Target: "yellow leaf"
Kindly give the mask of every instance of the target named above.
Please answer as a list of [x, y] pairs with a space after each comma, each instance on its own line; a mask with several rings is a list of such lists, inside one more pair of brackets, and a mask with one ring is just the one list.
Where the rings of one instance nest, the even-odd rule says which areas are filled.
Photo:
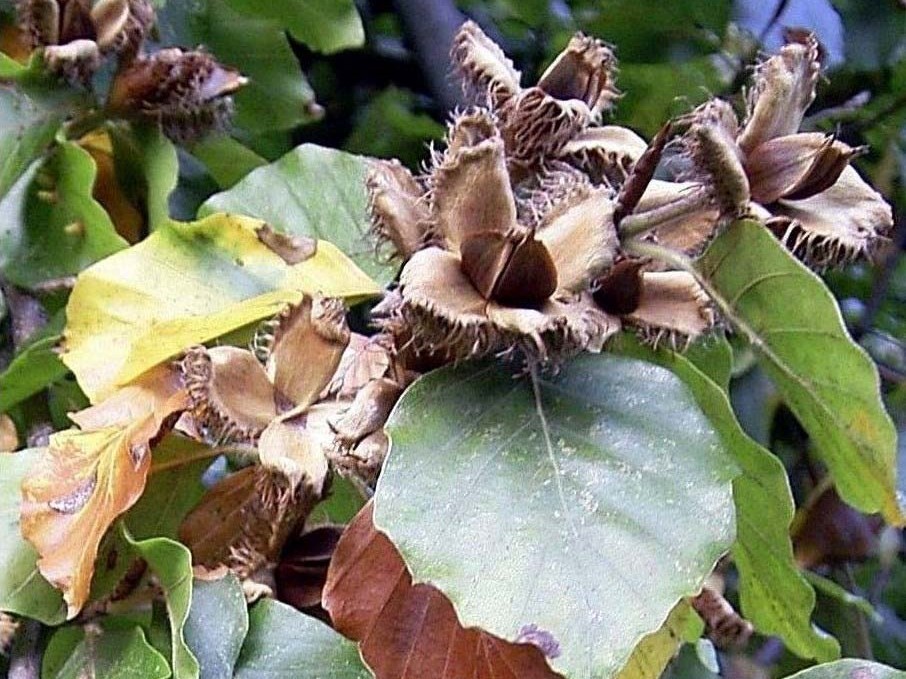
[[50, 445], [23, 481], [20, 525], [24, 537], [31, 542], [39, 553], [38, 568], [44, 577], [63, 592], [70, 619], [77, 614], [87, 600], [100, 542], [112, 522], [135, 503], [143, 492], [151, 463], [150, 444], [168, 417], [186, 407], [187, 398], [178, 376], [167, 366], [150, 372], [103, 403], [76, 414], [72, 417], [83, 429], [59, 432], [51, 437]]
[[682, 600], [673, 609], [661, 628], [643, 637], [633, 651], [627, 663], [617, 676], [617, 679], [658, 679], [663, 673], [669, 662], [676, 654], [683, 642], [698, 636], [701, 631], [701, 621], [687, 600]]
[[120, 184], [116, 174], [112, 144], [109, 135], [104, 131], [96, 131], [84, 136], [78, 141], [79, 145], [89, 153], [95, 162], [97, 173], [91, 195], [108, 213], [119, 235], [131, 243], [137, 242], [141, 237], [144, 227], [144, 220], [141, 213], [129, 200]]
[[297, 303], [304, 294], [321, 294], [353, 303], [380, 293], [379, 287], [329, 242], [318, 241], [315, 255], [291, 266], [258, 237], [265, 222], [233, 215], [216, 214], [189, 224], [176, 223], [159, 230], [143, 242], [95, 264], [80, 275], [68, 304], [63, 361], [75, 374], [84, 392], [95, 402], [152, 367], [195, 344], [204, 343], [250, 323], [275, 314], [288, 302]]

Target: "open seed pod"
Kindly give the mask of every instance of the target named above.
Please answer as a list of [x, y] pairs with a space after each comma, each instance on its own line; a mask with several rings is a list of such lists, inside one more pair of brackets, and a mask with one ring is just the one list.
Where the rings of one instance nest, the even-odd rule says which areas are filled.
[[723, 215], [739, 204], [744, 192], [754, 201], [749, 210], [768, 225], [799, 258], [816, 269], [841, 264], [872, 253], [884, 240], [893, 223], [891, 207], [850, 166], [850, 161], [863, 151], [849, 146], [830, 135], [798, 132], [805, 113], [814, 98], [820, 70], [819, 45], [811, 33], [790, 33], [792, 41], [758, 67], [748, 99], [746, 122], [740, 126], [729, 104], [715, 99], [694, 112], [684, 140], [687, 153], [699, 174], [695, 179], [712, 186]]
[[[468, 21], [461, 27], [454, 40], [451, 58], [464, 84], [464, 89], [499, 117], [501, 133], [509, 161], [519, 164], [534, 165], [546, 158], [559, 156], [566, 145], [579, 136], [609, 108], [619, 95], [614, 85], [615, 59], [609, 47], [599, 40], [577, 33], [542, 75], [535, 87], [522, 87], [520, 74], [498, 46], [473, 22]], [[625, 134], [616, 139], [589, 136], [582, 141], [583, 148], [594, 146], [600, 149], [590, 153], [598, 160], [609, 160], [612, 155], [620, 156], [627, 142]], [[570, 153], [581, 153], [581, 149], [572, 149]]]
[[256, 343], [264, 363], [251, 351], [233, 347], [193, 348], [180, 364], [192, 405], [193, 424], [183, 429], [199, 431], [209, 443], [235, 442], [256, 445], [259, 463], [224, 478], [209, 491], [181, 527], [181, 537], [192, 551], [195, 564], [211, 569], [223, 564], [250, 583], [246, 593], [258, 595], [272, 590], [271, 574], [287, 538], [297, 530], [323, 493], [328, 479], [328, 455], [333, 445], [333, 433], [317, 424], [319, 418], [313, 413], [336, 373], [350, 336], [340, 302], [329, 298], [306, 298], [263, 325]]
[[708, 296], [690, 273], [677, 271], [646, 271], [646, 262], [638, 259], [627, 259], [619, 262], [595, 283], [594, 299], [603, 310], [612, 315], [619, 316], [625, 326], [634, 328], [643, 340], [655, 346], [665, 341], [672, 349], [683, 349], [694, 339], [710, 330], [714, 325], [716, 317]]
[[160, 124], [164, 133], [176, 142], [183, 143], [197, 139], [209, 132], [226, 128], [229, 124], [233, 109], [232, 95], [248, 82], [235, 70], [222, 66], [207, 53], [170, 48], [137, 60], [126, 68], [119, 71], [113, 81], [107, 103], [108, 108], [120, 116], [141, 118]]
[[71, 82], [87, 82], [100, 66], [103, 55], [116, 54], [125, 62], [132, 60], [138, 53], [146, 36], [154, 22], [154, 9], [149, 0], [18, 0], [16, 7], [19, 24], [29, 38], [32, 48], [44, 48], [45, 63], [52, 72], [62, 75]]
[[255, 339], [256, 352], [229, 346], [190, 349], [179, 365], [191, 400], [191, 414], [194, 421], [183, 429], [198, 432], [210, 445], [228, 442], [251, 444], [255, 442], [269, 424], [275, 419], [288, 420], [304, 413], [314, 403], [333, 377], [351, 335], [345, 321], [342, 303], [334, 299], [305, 297], [300, 303], [289, 307], [263, 325]]
[[585, 186], [548, 211], [536, 227], [519, 223], [515, 197], [507, 170], [504, 141], [491, 115], [480, 110], [457, 117], [450, 130], [448, 148], [437, 157], [429, 178], [431, 229], [438, 243], [415, 251], [401, 271], [399, 303], [388, 309], [382, 323], [391, 333], [405, 331], [416, 349], [446, 352], [455, 360], [518, 349], [527, 357], [543, 361], [584, 349], [600, 350], [604, 340], [619, 328], [617, 321], [596, 307], [587, 291], [589, 283], [611, 265], [617, 243], [612, 221], [613, 205], [608, 191]]
[[275, 419], [262, 434], [259, 444], [261, 463], [245, 468], [226, 477], [210, 489], [196, 508], [186, 517], [180, 528], [180, 539], [191, 549], [194, 565], [212, 569], [225, 565], [243, 581], [252, 583], [245, 588], [249, 598], [273, 593], [273, 572], [287, 539], [300, 528], [313, 507], [322, 497], [327, 476], [327, 462], [322, 450], [307, 436], [303, 427]]

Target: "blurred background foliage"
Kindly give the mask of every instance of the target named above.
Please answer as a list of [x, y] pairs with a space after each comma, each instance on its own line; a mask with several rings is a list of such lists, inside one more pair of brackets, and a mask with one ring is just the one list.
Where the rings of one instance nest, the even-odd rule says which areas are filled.
[[[240, 0], [162, 1], [158, 37], [163, 44], [204, 45], [226, 64], [243, 68], [254, 83], [240, 97], [233, 137], [209, 140], [178, 152], [180, 182], [169, 198], [172, 217], [191, 219], [208, 196], [235, 183], [245, 172], [308, 142], [380, 157], [397, 157], [414, 170], [426, 156], [426, 146], [442, 136], [448, 112], [463, 104], [444, 59], [451, 34], [465, 17], [473, 18], [512, 57], [529, 82], [578, 29], [615, 44], [620, 62], [618, 85], [624, 93], [612, 118], [649, 138], [668, 118], [683, 114], [712, 95], [728, 96], [741, 109], [741, 91], [760, 56], [782, 44], [784, 28], [801, 27], [816, 31], [825, 49], [826, 75], [803, 129], [833, 132], [851, 146], [868, 145], [857, 166], [894, 206], [897, 226], [888, 249], [873, 263], [860, 263], [827, 276], [852, 332], [879, 365], [886, 400], [900, 432], [900, 485], [906, 491], [906, 232], [906, 5], [900, 0], [498, 0], [364, 0], [355, 3], [364, 28], [364, 43], [355, 21], [331, 20], [332, 32], [312, 31], [306, 22], [292, 26]], [[786, 462], [800, 515], [794, 525], [797, 556], [808, 560], [819, 595], [816, 622], [840, 639], [845, 654], [872, 657], [896, 667], [906, 667], [906, 568], [900, 534], [843, 505], [823, 484], [823, 471], [812, 455], [807, 437], [743, 348], [734, 353], [733, 403], [747, 432]], [[41, 288], [38, 302], [6, 284], [0, 300], [0, 408], [5, 394], [25, 378], [16, 369], [9, 304], [29, 306], [42, 329], [26, 348], [30, 378], [51, 386], [42, 400], [28, 399], [9, 411], [22, 432], [37, 436], [28, 423], [49, 420], [57, 429], [66, 426], [65, 413], [86, 403], [83, 395], [50, 350], [62, 326], [66, 289]], [[759, 639], [748, 655], [726, 655], [721, 664], [723, 676], [756, 678], [789, 674], [803, 665], [774, 639]], [[689, 646], [671, 666], [671, 677], [712, 677], [716, 668], [705, 649]], [[0, 41], [8, 39], [12, 2], [0, 0]], [[349, 3], [303, 2], [323, 13]], [[723, 573], [733, 600], [733, 571]]]

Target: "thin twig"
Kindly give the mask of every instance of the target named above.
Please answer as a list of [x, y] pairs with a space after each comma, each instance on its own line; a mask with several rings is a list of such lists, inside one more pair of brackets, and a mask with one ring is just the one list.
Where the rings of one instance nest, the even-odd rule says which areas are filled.
[[435, 99], [445, 111], [453, 111], [463, 103], [462, 95], [451, 79], [449, 54], [454, 36], [459, 27], [465, 20], [464, 15], [457, 9], [453, 0], [393, 0], [394, 7], [402, 20], [406, 35], [415, 52], [416, 58], [424, 74]]
[[896, 268], [903, 255], [906, 244], [906, 215], [900, 215], [897, 226], [892, 238], [894, 247], [881, 264], [875, 276], [870, 297], [866, 302], [865, 311], [852, 331], [853, 337], [857, 340], [873, 327], [877, 315], [886, 298]]

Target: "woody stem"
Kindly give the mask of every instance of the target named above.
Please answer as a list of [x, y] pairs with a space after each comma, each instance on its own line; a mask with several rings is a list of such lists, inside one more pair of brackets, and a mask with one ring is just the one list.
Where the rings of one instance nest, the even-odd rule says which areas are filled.
[[649, 231], [688, 214], [706, 207], [710, 204], [711, 198], [708, 192], [702, 187], [695, 187], [676, 200], [666, 205], [642, 212], [627, 215], [619, 223], [619, 234], [621, 238], [629, 238]]

